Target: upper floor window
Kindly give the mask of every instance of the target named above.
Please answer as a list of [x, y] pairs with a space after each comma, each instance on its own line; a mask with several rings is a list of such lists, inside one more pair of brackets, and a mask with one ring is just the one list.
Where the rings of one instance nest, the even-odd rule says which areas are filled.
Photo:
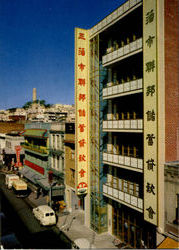
[[71, 160], [74, 160], [75, 158], [75, 151], [73, 150], [71, 150]]

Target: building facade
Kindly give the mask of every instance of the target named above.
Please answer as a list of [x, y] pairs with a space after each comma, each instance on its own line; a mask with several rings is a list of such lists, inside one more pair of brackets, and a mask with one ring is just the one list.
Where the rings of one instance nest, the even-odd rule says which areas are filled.
[[165, 196], [165, 231], [166, 235], [174, 239], [174, 240], [178, 240], [179, 234], [178, 225], [179, 227], [179, 184], [178, 180], [179, 176], [179, 161], [177, 162], [170, 162], [165, 164], [165, 186], [164, 190]]
[[[10, 163], [16, 162], [16, 152], [15, 148], [16, 146], [20, 146], [21, 144], [24, 140], [20, 135], [20, 132], [24, 130], [24, 124], [17, 122], [0, 122], [0, 164], [4, 163], [2, 162], [7, 163], [5, 164], [9, 166], [13, 165]], [[22, 149], [20, 152], [20, 157], [22, 165], [23, 163], [24, 153]], [[6, 161], [5, 159], [6, 157]]]
[[76, 196], [75, 187], [75, 182], [76, 184], [75, 177], [76, 173], [75, 172], [75, 123], [71, 122], [69, 122], [65, 124], [65, 137], [64, 141], [65, 145], [65, 187], [66, 201], [68, 209], [73, 211], [73, 210], [77, 209], [79, 204], [77, 194]]
[[50, 128], [49, 135], [49, 165], [51, 171], [52, 169], [54, 176], [55, 176], [60, 179], [64, 182], [64, 143], [65, 127], [65, 123], [63, 122], [61, 123], [52, 123]]
[[[179, 136], [178, 119], [179, 115], [178, 94], [178, 45], [176, 41], [178, 36], [178, 1], [151, 1], [131, 0], [126, 2], [89, 30], [76, 28], [75, 35], [75, 65], [76, 73], [75, 77], [76, 119], [76, 160], [77, 180], [76, 189], [77, 193], [83, 192], [85, 203], [85, 224], [98, 232], [108, 231], [128, 244], [135, 248], [153, 248], [164, 239], [164, 166], [165, 162], [178, 160]], [[83, 172], [83, 177], [79, 174]]]
[[[63, 146], [62, 135], [64, 133], [63, 124], [37, 123], [30, 123], [25, 125], [25, 130], [21, 135], [24, 136], [25, 140], [23, 147], [25, 151], [25, 167], [21, 170], [21, 174], [27, 179], [29, 183], [29, 187], [31, 188], [35, 185], [37, 187], [41, 187], [44, 193], [50, 195], [51, 187], [52, 189], [52, 200], [60, 200], [64, 199], [63, 170], [64, 170], [63, 163], [63, 152], [58, 149], [63, 150]], [[53, 179], [51, 184], [49, 182], [49, 171], [53, 171], [52, 172]], [[59, 136], [62, 141], [58, 140], [56, 144], [54, 142], [56, 141], [52, 139], [53, 136], [57, 137]], [[49, 185], [53, 185], [53, 189], [51, 186]]]

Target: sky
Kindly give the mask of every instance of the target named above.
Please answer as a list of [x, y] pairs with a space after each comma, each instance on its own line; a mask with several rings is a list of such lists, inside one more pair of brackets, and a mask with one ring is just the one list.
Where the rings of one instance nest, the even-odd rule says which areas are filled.
[[75, 27], [89, 29], [122, 4], [126, 0], [0, 0], [0, 110], [17, 107], [21, 107], [28, 101], [32, 101], [32, 92], [33, 88], [37, 88], [37, 99], [46, 100], [46, 103], [54, 104], [58, 103], [65, 104], [74, 104], [74, 31]]

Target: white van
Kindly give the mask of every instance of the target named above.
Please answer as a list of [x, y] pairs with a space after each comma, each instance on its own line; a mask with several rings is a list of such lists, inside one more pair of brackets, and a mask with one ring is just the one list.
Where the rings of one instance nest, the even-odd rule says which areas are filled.
[[8, 189], [11, 189], [12, 187], [13, 182], [17, 180], [19, 180], [19, 176], [14, 174], [6, 174], [5, 181], [6, 186], [7, 184]]
[[96, 248], [93, 244], [89, 244], [91, 243], [85, 238], [79, 238], [75, 240], [72, 244], [72, 249], [83, 249], [88, 248], [88, 249], [92, 248]]
[[56, 224], [56, 218], [54, 210], [50, 207], [46, 205], [42, 205], [40, 206], [39, 206], [33, 209], [33, 213], [36, 218], [41, 222], [39, 223], [45, 226], [52, 225]]

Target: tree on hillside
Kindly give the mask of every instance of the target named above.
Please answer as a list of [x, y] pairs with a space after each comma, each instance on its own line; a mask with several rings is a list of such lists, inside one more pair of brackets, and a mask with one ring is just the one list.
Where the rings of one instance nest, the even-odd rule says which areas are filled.
[[46, 106], [44, 107], [48, 108], [52, 106], [51, 104], [46, 104], [46, 101], [45, 100], [41, 100], [37, 99], [37, 100], [33, 102], [31, 101], [26, 102], [23, 107], [24, 109], [28, 109], [33, 103], [39, 103], [41, 105]]
[[16, 108], [11, 108], [7, 109], [12, 113], [15, 112], [17, 108], [15, 107]]

